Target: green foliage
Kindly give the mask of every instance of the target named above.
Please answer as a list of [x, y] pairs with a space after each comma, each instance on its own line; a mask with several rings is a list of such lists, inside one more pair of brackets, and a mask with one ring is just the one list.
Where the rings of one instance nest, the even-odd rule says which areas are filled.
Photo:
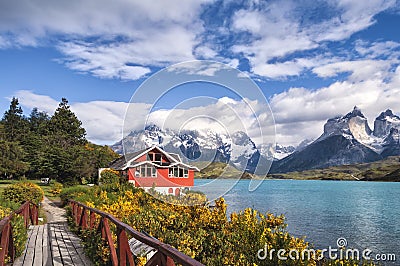
[[24, 133], [25, 132], [21, 129], [26, 125], [25, 120], [22, 114], [23, 114], [22, 108], [19, 105], [18, 99], [14, 97], [13, 97], [11, 101], [9, 110], [5, 111], [2, 121], [3, 126], [4, 124], [6, 139], [10, 141], [17, 141], [21, 140]]
[[70, 186], [72, 187], [63, 188], [60, 194], [59, 195], [63, 204], [66, 204], [68, 200], [68, 199], [72, 199], [82, 197], [85, 195], [89, 194], [88, 193], [92, 188], [85, 186]]
[[20, 204], [22, 204], [26, 201], [30, 201], [36, 204], [40, 203], [43, 199], [44, 193], [42, 189], [37, 185], [29, 182], [21, 182], [7, 186], [2, 193], [2, 197], [7, 200]]
[[[19, 177], [23, 176], [28, 169], [29, 165], [28, 163], [23, 161], [24, 159], [25, 153], [22, 146], [19, 143], [5, 140], [0, 138], [0, 176], [8, 178]], [[2, 129], [0, 126], [0, 132]]]
[[[25, 227], [24, 220], [22, 216], [18, 215], [14, 215], [11, 220], [12, 229], [13, 243], [16, 249], [15, 248], [16, 253], [16, 257], [20, 256], [24, 250], [27, 239], [27, 230]], [[7, 216], [9, 216], [12, 212], [13, 211], [17, 210], [20, 206], [21, 205], [16, 203], [8, 200], [4, 198], [0, 198], [0, 219], [2, 219]]]
[[[210, 207], [205, 203], [198, 205], [185, 206], [181, 204], [189, 202], [185, 197], [198, 197], [205, 196], [200, 193], [189, 193], [183, 196], [168, 200], [176, 204], [170, 204], [165, 201], [167, 198], [158, 199], [140, 189], [131, 188], [122, 186], [119, 191], [109, 192], [100, 187], [91, 190], [74, 199], [111, 214], [139, 231], [144, 231], [163, 242], [168, 243], [184, 253], [207, 265], [258, 265], [277, 265], [277, 261], [260, 261], [257, 257], [257, 251], [268, 244], [273, 248], [297, 249], [301, 251], [309, 245], [302, 239], [292, 237], [286, 230], [283, 216], [275, 216], [271, 214], [262, 214], [249, 208], [239, 213], [232, 214], [230, 219], [227, 218], [226, 211], [227, 206], [222, 198], [216, 201], [214, 207]], [[93, 256], [104, 255], [105, 251], [101, 241], [92, 242], [86, 244]], [[290, 261], [287, 265], [315, 265], [313, 261]], [[84, 232], [90, 237], [95, 237], [92, 232]], [[174, 197], [170, 195], [166, 197]]]
[[24, 117], [17, 98], [13, 98], [10, 105], [10, 109], [6, 111], [3, 118], [0, 123], [0, 178], [7, 178], [11, 179], [20, 178], [25, 176], [31, 179], [38, 179], [43, 177], [47, 177], [67, 185], [71, 185], [89, 182], [96, 183], [98, 176], [97, 170], [102, 167], [106, 167], [108, 163], [118, 157], [109, 147], [92, 144], [85, 139], [85, 131], [76, 115], [71, 111], [67, 101], [64, 97], [52, 117], [34, 107], [28, 119]]
[[13, 240], [14, 245], [16, 249], [16, 257], [17, 257], [21, 256], [25, 248], [26, 243], [28, 235], [27, 230], [25, 226], [23, 217], [19, 215], [14, 215], [11, 221], [12, 226]]
[[63, 184], [60, 183], [55, 181], [56, 182], [52, 182], [51, 185], [50, 194], [51, 192], [53, 196], [58, 196], [61, 192], [63, 188]]
[[101, 237], [101, 233], [96, 230], [92, 229], [93, 230], [84, 230], [80, 235], [81, 238], [83, 242], [85, 250], [85, 252], [88, 256], [93, 261], [95, 265], [108, 265], [110, 261], [110, 251], [106, 243]]
[[118, 172], [112, 169], [107, 169], [103, 171], [102, 170], [101, 175], [99, 182], [103, 185], [115, 185], [119, 184], [120, 180], [120, 176]]
[[82, 144], [86, 143], [85, 137], [86, 133], [85, 129], [81, 127], [82, 123], [70, 109], [67, 98], [63, 98], [59, 105], [54, 114], [50, 120], [50, 131], [57, 136], [57, 139], [63, 142], [63, 146], [72, 146], [75, 144]]

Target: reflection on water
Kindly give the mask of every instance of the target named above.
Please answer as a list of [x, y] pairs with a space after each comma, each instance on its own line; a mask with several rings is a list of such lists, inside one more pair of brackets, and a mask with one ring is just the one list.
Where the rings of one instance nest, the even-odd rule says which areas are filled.
[[[369, 248], [375, 253], [380, 252], [395, 253], [399, 259], [400, 243], [400, 183], [336, 181], [310, 181], [288, 180], [267, 180], [256, 190], [252, 192], [248, 191], [249, 180], [241, 180], [224, 197], [228, 205], [228, 212], [238, 211], [248, 207], [251, 207], [263, 212], [269, 211], [276, 214], [283, 214], [287, 217], [288, 231], [297, 236], [307, 236], [307, 241], [311, 242], [318, 248], [326, 248], [330, 245], [336, 248], [336, 241], [340, 236], [347, 239], [349, 247], [361, 249]], [[206, 193], [209, 198], [215, 198], [231, 183], [226, 180], [215, 180], [212, 184], [203, 188], [195, 188]], [[201, 185], [209, 182], [209, 180], [196, 180], [194, 185]]]

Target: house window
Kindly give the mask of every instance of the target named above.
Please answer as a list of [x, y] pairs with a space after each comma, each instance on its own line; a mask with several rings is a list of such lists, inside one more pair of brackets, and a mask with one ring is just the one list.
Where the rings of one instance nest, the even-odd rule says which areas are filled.
[[187, 178], [188, 176], [188, 169], [181, 167], [173, 167], [169, 168], [169, 177], [177, 177], [181, 178], [183, 177]]
[[155, 155], [154, 153], [154, 161], [156, 162], [160, 162], [161, 164], [162, 160], [162, 155], [160, 153], [156, 153]]
[[162, 161], [162, 154], [160, 153], [150, 153], [147, 155], [147, 159], [153, 162], [161, 163]]
[[173, 192], [173, 188], [169, 188], [168, 190], [168, 194], [172, 194]]
[[157, 175], [157, 171], [156, 167], [155, 167], [151, 165], [142, 165], [138, 167], [137, 167], [135, 172], [135, 176], [138, 177], [156, 177]]
[[140, 167], [136, 167], [135, 172], [135, 177], [140, 177], [141, 175], [140, 171]]

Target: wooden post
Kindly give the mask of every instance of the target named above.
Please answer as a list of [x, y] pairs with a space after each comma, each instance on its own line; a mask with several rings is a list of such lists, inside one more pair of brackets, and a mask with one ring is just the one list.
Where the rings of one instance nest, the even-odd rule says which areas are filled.
[[121, 266], [132, 265], [134, 266], [135, 264], [133, 259], [133, 255], [130, 250], [127, 236], [125, 230], [119, 227], [117, 229], [117, 236], [118, 244], [117, 248], [118, 248], [119, 261], [119, 265]]
[[118, 266], [118, 259], [116, 251], [109, 226], [108, 220], [107, 218], [103, 218], [103, 229], [105, 233], [106, 240], [107, 240], [111, 255], [112, 265], [114, 266]]
[[10, 219], [8, 216], [4, 226], [2, 227], [0, 243], [1, 250], [0, 251], [0, 265], [3, 266], [5, 262], [5, 259], [9, 250], [8, 249], [9, 240], [10, 234]]
[[87, 229], [87, 215], [86, 210], [83, 206], [82, 209], [81, 217], [80, 221], [80, 225], [83, 230]]
[[90, 229], [94, 229], [95, 225], [95, 218], [96, 220], [95, 213], [91, 211], [90, 211]]

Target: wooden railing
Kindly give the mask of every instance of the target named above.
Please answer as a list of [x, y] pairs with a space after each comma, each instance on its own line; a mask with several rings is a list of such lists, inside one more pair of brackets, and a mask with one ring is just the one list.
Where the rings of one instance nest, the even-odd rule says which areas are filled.
[[[124, 265], [135, 265], [134, 261], [134, 257], [130, 249], [128, 241], [128, 235], [145, 244], [153, 248], [157, 252], [147, 261], [146, 266], [158, 265], [161, 266], [173, 266], [178, 263], [184, 266], [199, 266], [204, 265], [167, 244], [164, 243], [143, 233], [137, 231], [128, 225], [122, 222], [111, 215], [73, 200], [70, 200], [69, 203], [72, 209], [72, 214], [76, 225], [82, 230], [89, 229], [96, 229], [101, 233], [102, 237], [107, 243], [110, 250], [111, 261], [113, 266]], [[110, 222], [116, 226], [117, 244], [115, 247], [110, 228]]]
[[10, 262], [13, 262], [15, 258], [15, 247], [13, 241], [12, 229], [11, 220], [14, 215], [20, 215], [23, 217], [25, 226], [27, 229], [30, 224], [38, 225], [38, 206], [28, 201], [22, 204], [18, 210], [12, 213], [8, 216], [3, 218], [0, 222], [0, 264], [1, 266], [5, 264], [5, 259], [8, 257], [10, 260]]

